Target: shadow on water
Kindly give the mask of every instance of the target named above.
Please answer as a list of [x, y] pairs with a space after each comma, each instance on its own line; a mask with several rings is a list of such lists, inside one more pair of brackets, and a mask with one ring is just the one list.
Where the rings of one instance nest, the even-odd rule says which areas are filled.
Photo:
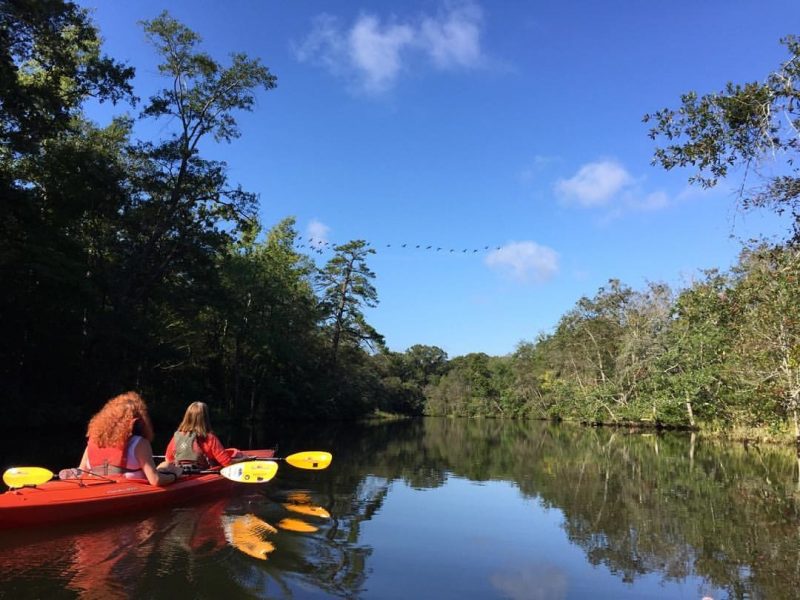
[[[4, 532], [0, 540], [0, 597], [93, 597], [86, 590], [106, 590], [110, 597], [186, 597], [368, 597], [369, 583], [390, 575], [369, 564], [379, 542], [364, 543], [363, 527], [380, 517], [394, 485], [401, 484], [412, 491], [439, 490], [455, 478], [472, 482], [509, 482], [523, 498], [563, 514], [563, 534], [572, 546], [580, 549], [588, 565], [601, 566], [633, 589], [649, 575], [673, 583], [693, 576], [734, 598], [791, 598], [800, 585], [800, 544], [796, 533], [800, 510], [796, 456], [788, 449], [751, 447], [702, 441], [689, 434], [661, 434], [582, 428], [544, 423], [485, 420], [422, 419], [369, 425], [339, 424], [275, 424], [261, 430], [223, 432], [224, 442], [241, 448], [277, 446], [279, 457], [303, 450], [330, 450], [335, 456], [330, 469], [307, 472], [282, 464], [274, 482], [216, 502], [167, 510], [140, 520], [113, 520], [46, 532]], [[231, 532], [249, 530], [249, 541], [238, 550]], [[567, 597], [562, 589], [545, 597]]]

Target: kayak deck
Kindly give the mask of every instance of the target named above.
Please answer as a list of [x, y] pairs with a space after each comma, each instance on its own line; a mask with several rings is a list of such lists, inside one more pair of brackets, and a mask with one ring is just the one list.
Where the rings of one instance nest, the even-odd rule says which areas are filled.
[[[204, 497], [219, 495], [229, 492], [236, 484], [215, 472], [184, 475], [175, 483], [164, 487], [152, 486], [146, 481], [123, 479], [102, 479], [95, 477], [80, 479], [54, 480], [37, 486], [12, 489], [0, 494], [0, 529], [60, 523], [106, 515], [122, 515], [126, 513], [170, 506]], [[273, 449], [244, 451], [248, 457], [262, 459], [274, 457]]]

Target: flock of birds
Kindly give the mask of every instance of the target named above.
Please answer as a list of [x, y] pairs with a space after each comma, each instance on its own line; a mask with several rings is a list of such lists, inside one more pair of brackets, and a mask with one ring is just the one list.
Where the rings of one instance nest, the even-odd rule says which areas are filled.
[[[464, 249], [452, 248], [431, 244], [387, 243], [384, 248], [415, 249], [426, 251], [450, 253], [471, 254], [493, 250], [501, 250], [500, 246], [495, 247], [487, 245], [482, 248], [468, 248]], [[332, 242], [317, 238], [297, 236], [297, 249], [306, 249], [321, 255], [326, 250], [335, 248], [338, 244]], [[370, 242], [366, 242], [366, 245], [377, 251], [376, 247]]]

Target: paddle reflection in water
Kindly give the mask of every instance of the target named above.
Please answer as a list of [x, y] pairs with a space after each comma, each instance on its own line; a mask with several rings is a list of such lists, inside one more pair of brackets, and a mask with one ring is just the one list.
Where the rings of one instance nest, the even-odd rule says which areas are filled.
[[318, 528], [301, 520], [292, 518], [284, 518], [278, 523], [278, 527], [284, 530], [305, 533], [317, 532]]
[[[178, 526], [174, 527], [175, 539], [190, 540], [189, 547], [194, 553], [206, 550], [218, 550], [226, 544], [247, 555], [264, 561], [276, 549], [275, 538], [279, 528], [288, 531], [307, 533], [316, 532], [319, 528], [299, 519], [285, 518], [278, 521], [278, 529], [254, 513], [236, 514], [225, 510], [231, 503], [227, 500], [222, 500], [206, 507], [197, 515], [197, 519], [183, 519], [192, 527], [191, 531], [180, 531]], [[266, 501], [260, 496], [251, 495], [245, 506], [273, 515], [277, 513], [276, 508], [282, 504]], [[310, 497], [305, 504], [288, 505], [284, 503], [284, 507], [290, 506], [318, 519], [329, 518], [330, 514], [323, 507], [310, 504]], [[243, 507], [234, 505], [230, 508], [241, 510]]]
[[283, 505], [287, 510], [309, 516], [319, 518], [330, 518], [330, 513], [324, 508], [317, 506], [301, 504], [294, 504], [284, 503]]
[[331, 517], [330, 512], [323, 507], [312, 503], [311, 491], [303, 490], [297, 490], [286, 493], [285, 501], [281, 503], [283, 507], [289, 511], [312, 517], [323, 519], [328, 519]]
[[[0, 598], [33, 598], [52, 597], [57, 590], [66, 590], [81, 598], [237, 597], [241, 595], [264, 596], [266, 590], [277, 590], [289, 598], [292, 594], [292, 571], [297, 567], [301, 572], [314, 573], [313, 556], [328, 554], [308, 549], [326, 543], [325, 539], [309, 540], [307, 535], [320, 529], [299, 519], [287, 519], [283, 503], [270, 501], [263, 493], [251, 492], [236, 497], [159, 512], [145, 517], [109, 518], [100, 522], [69, 525], [36, 530], [5, 532], [0, 542]], [[265, 565], [278, 547], [284, 547], [280, 568], [274, 569]], [[303, 506], [316, 515], [328, 513], [324, 508], [311, 504], [309, 496]], [[287, 522], [282, 531], [268, 521]]]
[[266, 539], [267, 535], [277, 533], [277, 529], [255, 515], [248, 514], [241, 516], [231, 516], [223, 518], [225, 534], [226, 538], [231, 545], [248, 556], [262, 560], [266, 560], [269, 554], [275, 550], [275, 545]]

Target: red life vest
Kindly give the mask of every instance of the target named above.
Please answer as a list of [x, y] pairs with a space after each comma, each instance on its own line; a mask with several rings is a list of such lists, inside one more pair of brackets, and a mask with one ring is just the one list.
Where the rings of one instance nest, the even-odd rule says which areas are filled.
[[105, 447], [101, 448], [91, 441], [87, 442], [87, 456], [92, 472], [100, 475], [117, 474], [121, 474], [130, 471], [127, 467], [127, 459], [128, 441], [122, 448], [110, 447]]

